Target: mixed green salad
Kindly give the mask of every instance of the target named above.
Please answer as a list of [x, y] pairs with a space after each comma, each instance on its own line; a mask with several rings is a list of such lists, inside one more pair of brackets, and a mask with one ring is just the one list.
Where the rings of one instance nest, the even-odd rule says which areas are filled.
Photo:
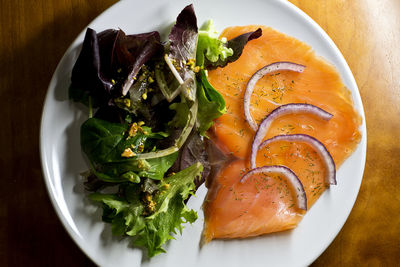
[[238, 59], [246, 43], [250, 40], [261, 36], [261, 31], [247, 33], [230, 40], [219, 39], [211, 21], [206, 23], [199, 31], [193, 6], [189, 5], [182, 10], [171, 30], [167, 41], [161, 42], [159, 33], [155, 31], [146, 33], [127, 35], [121, 30], [110, 29], [97, 33], [92, 29], [87, 29], [81, 51], [72, 71], [70, 91], [70, 98], [87, 106], [89, 117], [81, 127], [80, 137], [82, 150], [86, 154], [90, 169], [84, 173], [86, 189], [91, 192], [89, 196], [91, 200], [102, 203], [103, 209], [102, 220], [111, 224], [113, 234], [121, 236], [130, 236], [134, 245], [146, 248], [149, 258], [165, 251], [162, 245], [167, 241], [173, 238], [173, 234], [182, 231], [184, 222], [193, 223], [197, 218], [197, 212], [186, 207], [186, 202], [212, 171], [212, 167], [206, 147], [207, 131], [212, 125], [214, 120], [225, 112], [225, 103], [223, 98], [207, 80], [207, 69], [222, 67]]

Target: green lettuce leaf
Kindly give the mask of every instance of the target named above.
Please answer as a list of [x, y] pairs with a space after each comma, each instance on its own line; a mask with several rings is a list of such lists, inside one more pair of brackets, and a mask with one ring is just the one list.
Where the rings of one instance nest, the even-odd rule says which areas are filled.
[[143, 126], [141, 127], [143, 131], [137, 131], [136, 135], [128, 138], [127, 132], [129, 129], [129, 124], [112, 123], [98, 118], [90, 118], [81, 125], [81, 145], [82, 149], [88, 157], [92, 164], [101, 164], [114, 162], [128, 161], [132, 159], [122, 157], [121, 155], [126, 148], [130, 148], [134, 153], [139, 154], [139, 150], [140, 146], [144, 146], [144, 150], [152, 148], [152, 142], [149, 142], [149, 139], [162, 139], [168, 136], [166, 133], [161, 132], [153, 133], [149, 127]]
[[199, 34], [197, 51], [196, 56], [196, 64], [201, 67], [205, 69], [214, 69], [218, 67], [225, 67], [229, 63], [236, 61], [240, 57], [245, 46], [251, 40], [259, 38], [262, 34], [262, 30], [260, 28], [255, 31], [242, 34], [228, 41], [224, 38], [218, 39], [218, 35], [214, 28], [212, 21], [210, 20], [207, 24], [200, 29]]
[[205, 132], [213, 125], [213, 120], [217, 118], [226, 112], [225, 102], [224, 99], [219, 92], [215, 90], [211, 84], [208, 81], [205, 70], [201, 70], [199, 74], [199, 79], [197, 93], [199, 103], [198, 114], [197, 118], [199, 131], [201, 135], [205, 135]]
[[186, 125], [189, 118], [190, 109], [187, 102], [185, 101], [183, 97], [182, 97], [180, 102], [176, 102], [171, 104], [169, 107], [170, 110], [174, 110], [176, 112], [174, 118], [169, 122], [168, 123], [169, 126], [177, 128], [182, 128]]
[[214, 25], [212, 20], [209, 20], [200, 28], [199, 33], [196, 57], [196, 64], [199, 66], [204, 66], [206, 60], [211, 61], [209, 62], [225, 61], [228, 57], [233, 55], [233, 50], [226, 45], [227, 39], [218, 39], [218, 32], [215, 30]]
[[[176, 152], [165, 156], [148, 159], [138, 159], [128, 160], [124, 162], [117, 162], [107, 163], [97, 166], [97, 175], [100, 179], [105, 180], [109, 182], [114, 182], [129, 181], [139, 183], [141, 177], [150, 178], [156, 180], [161, 180], [170, 167], [173, 165], [177, 158], [178, 152]], [[136, 178], [139, 177], [139, 180]]]
[[134, 136], [128, 136], [129, 124], [125, 124], [113, 123], [96, 118], [90, 118], [81, 126], [81, 146], [86, 155], [87, 155], [91, 165], [91, 172], [98, 178], [106, 182], [116, 183], [127, 182], [140, 183], [141, 178], [149, 178], [157, 180], [161, 180], [167, 171], [177, 159], [177, 152], [148, 159], [139, 159], [135, 157], [128, 158], [120, 156], [127, 147], [133, 152], [140, 156], [139, 148], [146, 152], [155, 147], [154, 140], [163, 139], [168, 136], [165, 132], [152, 132], [150, 127], [143, 126], [138, 130]]
[[146, 217], [146, 204], [141, 199], [141, 190], [140, 186], [134, 184], [126, 185], [123, 196], [118, 195], [94, 193], [89, 196], [91, 200], [103, 203], [103, 221], [108, 222], [112, 224], [112, 231], [114, 235], [125, 235], [134, 237], [133, 242], [135, 245], [147, 248], [148, 256], [152, 257], [165, 251], [162, 245], [173, 238], [172, 234], [182, 233], [183, 223], [188, 222], [193, 223], [197, 218], [197, 213], [186, 206], [184, 202], [195, 189], [194, 180], [201, 175], [203, 168], [200, 163], [196, 163], [191, 166], [171, 176], [164, 179], [159, 186], [160, 190], [155, 194], [153, 199], [156, 208], [153, 214]]
[[171, 233], [177, 233], [176, 229], [182, 234], [183, 223], [188, 222], [193, 223], [197, 218], [197, 213], [193, 210], [188, 209], [184, 202], [193, 192], [195, 188], [194, 180], [201, 175], [203, 168], [200, 163], [196, 163], [191, 166], [183, 170], [176, 174], [169, 177], [164, 180], [160, 188], [168, 188], [162, 191], [154, 198], [157, 205], [156, 213], [146, 218], [147, 226], [145, 230], [140, 232], [134, 242], [135, 245], [146, 247], [148, 250], [148, 255], [151, 257], [166, 251], [162, 248], [162, 244], [172, 238]]
[[129, 199], [121, 197], [116, 195], [110, 194], [93, 193], [89, 197], [92, 201], [103, 202], [103, 213], [102, 220], [112, 224], [112, 233], [117, 236], [128, 234], [135, 235], [146, 227], [146, 223], [145, 219], [142, 215], [145, 209], [145, 207], [140, 200], [140, 187], [131, 185], [126, 188], [126, 195], [129, 195]]

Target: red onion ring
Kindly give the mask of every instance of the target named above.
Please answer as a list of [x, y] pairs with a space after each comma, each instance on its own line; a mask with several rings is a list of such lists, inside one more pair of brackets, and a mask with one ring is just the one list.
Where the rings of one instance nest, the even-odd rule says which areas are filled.
[[256, 157], [258, 149], [266, 134], [272, 122], [276, 119], [280, 117], [288, 114], [301, 113], [306, 113], [313, 114], [320, 118], [324, 120], [330, 120], [333, 115], [327, 112], [320, 108], [310, 104], [287, 104], [279, 107], [275, 109], [269, 114], [265, 118], [261, 123], [254, 137], [251, 149], [250, 161], [251, 169], [254, 169], [256, 166]]
[[244, 107], [244, 113], [246, 121], [248, 122], [251, 128], [255, 131], [257, 130], [257, 124], [253, 119], [250, 113], [250, 99], [253, 92], [254, 87], [258, 81], [260, 79], [267, 74], [272, 72], [279, 71], [287, 71], [285, 70], [292, 71], [300, 73], [304, 71], [305, 67], [306, 66], [290, 62], [276, 62], [271, 64], [270, 64], [263, 67], [253, 74], [249, 81], [248, 81], [244, 95], [243, 103]]
[[296, 193], [297, 203], [298, 208], [305, 210], [307, 210], [307, 199], [305, 191], [303, 185], [300, 180], [292, 170], [284, 166], [278, 165], [273, 165], [271, 166], [265, 166], [256, 168], [251, 170], [242, 177], [240, 181], [242, 183], [244, 183], [251, 175], [261, 173], [265, 174], [274, 173], [278, 173], [284, 175], [287, 179], [289, 183], [294, 189]]
[[280, 141], [299, 142], [303, 142], [314, 148], [319, 155], [322, 159], [324, 163], [326, 170], [326, 183], [328, 184], [337, 185], [336, 176], [336, 169], [334, 161], [328, 150], [326, 148], [320, 141], [313, 137], [305, 134], [293, 134], [291, 135], [279, 135], [264, 141], [259, 147], [260, 150], [267, 145], [273, 142]]

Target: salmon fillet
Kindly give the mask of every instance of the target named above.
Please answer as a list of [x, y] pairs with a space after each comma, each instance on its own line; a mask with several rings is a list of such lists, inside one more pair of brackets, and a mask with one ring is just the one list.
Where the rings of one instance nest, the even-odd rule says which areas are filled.
[[[205, 220], [204, 237], [206, 242], [216, 238], [242, 238], [295, 228], [305, 212], [296, 208], [293, 197], [294, 193], [284, 179], [277, 175], [256, 175], [242, 184], [238, 181], [248, 169], [251, 144], [255, 133], [249, 126], [244, 117], [243, 104], [243, 97], [248, 80], [259, 69], [266, 65], [279, 61], [288, 61], [307, 66], [303, 73], [285, 71], [275, 72], [260, 79], [255, 86], [250, 103], [250, 112], [258, 124], [273, 110], [281, 105], [291, 103], [305, 103], [317, 106], [332, 114], [332, 119], [327, 122], [308, 114], [298, 114], [286, 115], [272, 123], [265, 139], [284, 134], [307, 134], [314, 137], [323, 143], [330, 153], [337, 167], [354, 151], [361, 138], [359, 130], [361, 118], [354, 108], [350, 92], [343, 83], [335, 67], [316, 55], [310, 46], [296, 39], [265, 26], [252, 25], [226, 28], [221, 35], [229, 40], [241, 34], [261, 28], [263, 33], [261, 37], [248, 43], [239, 59], [223, 68], [209, 71], [208, 81], [222, 94], [226, 102], [227, 112], [216, 120], [211, 130], [213, 141], [238, 158], [220, 171], [211, 184], [204, 205]], [[323, 162], [312, 148], [302, 143], [280, 141], [271, 144], [259, 151], [257, 157], [257, 166], [272, 165], [283, 165], [292, 169], [302, 182], [307, 196], [309, 209], [327, 187], [324, 182], [325, 170]]]

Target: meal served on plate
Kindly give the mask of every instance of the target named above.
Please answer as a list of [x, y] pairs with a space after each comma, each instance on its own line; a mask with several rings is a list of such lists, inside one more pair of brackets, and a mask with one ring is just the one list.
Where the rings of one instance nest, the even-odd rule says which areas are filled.
[[179, 14], [166, 42], [162, 42], [158, 32], [127, 35], [121, 30], [106, 30], [99, 33], [91, 29], [87, 30], [80, 54], [72, 70], [70, 97], [88, 107], [89, 118], [81, 125], [81, 146], [88, 159], [89, 171], [85, 172], [87, 190], [92, 192], [89, 198], [103, 204], [103, 221], [111, 223], [113, 234], [132, 237], [133, 243], [146, 249], [149, 257], [165, 252], [163, 246], [177, 231], [181, 231], [185, 222], [195, 222], [197, 213], [186, 206], [187, 200], [205, 180], [210, 190], [204, 203], [205, 221], [204, 237], [206, 242], [216, 238], [229, 238], [253, 236], [295, 227], [305, 212], [328, 186], [336, 183], [335, 169], [354, 149], [360, 137], [358, 130], [360, 120], [352, 105], [351, 96], [342, 83], [335, 69], [314, 54], [309, 46], [266, 27], [260, 26], [236, 27], [226, 29], [219, 38], [210, 21], [199, 30], [193, 8], [190, 4]]

